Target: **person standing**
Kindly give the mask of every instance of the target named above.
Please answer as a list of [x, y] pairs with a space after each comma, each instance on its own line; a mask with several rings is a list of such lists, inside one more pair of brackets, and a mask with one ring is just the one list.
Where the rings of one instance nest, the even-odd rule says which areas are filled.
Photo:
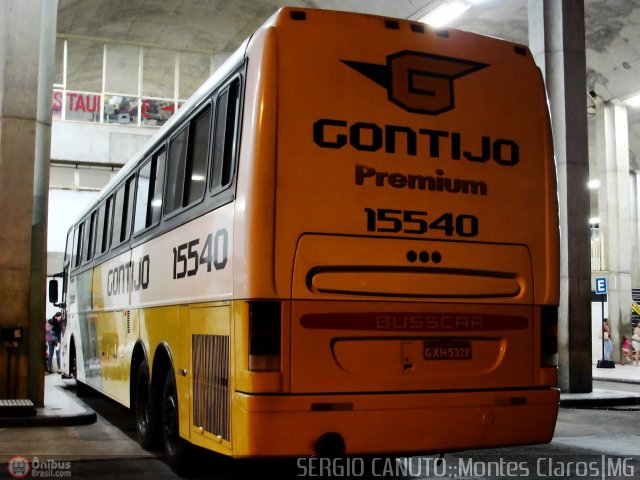
[[628, 363], [632, 363], [632, 345], [631, 340], [628, 334], [623, 334], [623, 341], [621, 347], [621, 365], [624, 365]]
[[611, 329], [609, 325], [608, 319], [604, 319], [603, 324], [603, 332], [604, 354], [604, 360], [611, 360], [611, 355], [613, 348], [612, 349], [611, 333]]
[[638, 366], [640, 359], [640, 321], [634, 328], [632, 336], [632, 346], [634, 354], [635, 365]]
[[46, 326], [46, 340], [48, 348], [47, 365], [47, 373], [53, 373], [53, 357], [55, 352], [56, 358], [56, 368], [60, 370], [60, 350], [57, 348], [60, 340], [61, 332], [61, 312], [56, 312], [52, 318], [47, 321]]

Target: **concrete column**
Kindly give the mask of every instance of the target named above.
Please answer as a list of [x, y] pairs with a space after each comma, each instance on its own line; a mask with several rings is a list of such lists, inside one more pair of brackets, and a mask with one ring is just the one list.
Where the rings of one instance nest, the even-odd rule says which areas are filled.
[[626, 107], [603, 101], [597, 97], [596, 102], [596, 145], [598, 173], [601, 183], [598, 193], [598, 204], [601, 230], [604, 234], [606, 265], [608, 281], [608, 317], [612, 328], [613, 360], [620, 361], [620, 341], [622, 333], [630, 333], [631, 284], [632, 250], [633, 232], [631, 222], [632, 211], [629, 166], [628, 126]]
[[528, 0], [530, 50], [542, 71], [549, 97], [557, 168], [560, 209], [561, 241], [561, 282], [558, 335], [559, 363], [559, 381], [561, 391], [575, 393], [590, 392], [592, 387], [590, 304], [591, 279], [590, 268], [590, 250], [588, 172], [588, 146], [586, 96], [586, 70], [584, 28], [584, 0]]
[[[7, 357], [3, 354], [0, 358], [0, 398], [29, 398], [37, 405], [43, 405], [44, 339], [44, 282], [46, 242], [46, 192], [48, 186], [48, 161], [52, 79], [49, 59], [48, 74], [41, 75], [39, 64], [45, 58], [53, 58], [57, 12], [57, 0], [2, 0], [0, 4], [0, 204], [2, 208], [3, 226], [0, 230], [0, 324], [20, 325], [25, 333], [21, 348], [11, 351], [11, 368], [7, 376]], [[49, 92], [45, 98], [38, 92]]]

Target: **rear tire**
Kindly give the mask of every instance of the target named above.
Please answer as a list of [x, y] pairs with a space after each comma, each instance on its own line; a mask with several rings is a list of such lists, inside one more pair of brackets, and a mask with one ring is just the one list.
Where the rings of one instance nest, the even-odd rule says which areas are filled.
[[188, 474], [191, 466], [192, 448], [190, 444], [180, 437], [179, 430], [179, 415], [177, 391], [174, 370], [170, 368], [165, 381], [162, 399], [162, 435], [166, 452], [168, 456], [168, 462], [173, 471], [181, 475]]
[[154, 398], [149, 379], [149, 369], [146, 360], [142, 360], [137, 373], [135, 388], [135, 403], [134, 408], [136, 427], [139, 442], [144, 449], [149, 450], [153, 450], [157, 449], [161, 446], [160, 423], [157, 409], [154, 404]]

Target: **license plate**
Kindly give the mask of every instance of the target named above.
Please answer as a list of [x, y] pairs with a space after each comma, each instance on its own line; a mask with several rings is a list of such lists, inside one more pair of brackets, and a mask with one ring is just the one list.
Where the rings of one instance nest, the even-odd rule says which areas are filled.
[[424, 360], [471, 360], [472, 357], [471, 342], [466, 340], [426, 340], [424, 343]]

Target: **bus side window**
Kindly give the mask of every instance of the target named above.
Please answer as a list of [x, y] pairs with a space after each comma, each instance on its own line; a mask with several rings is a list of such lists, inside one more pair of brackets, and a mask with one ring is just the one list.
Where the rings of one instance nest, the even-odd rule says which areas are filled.
[[188, 126], [170, 140], [167, 177], [165, 197], [165, 213], [173, 212], [182, 206], [184, 187], [184, 174], [186, 162], [187, 145], [188, 133], [189, 129]]
[[83, 245], [82, 254], [82, 263], [89, 262], [93, 257], [93, 249], [95, 237], [95, 229], [97, 213], [96, 211], [93, 211], [90, 216], [88, 220], [83, 223], [83, 225], [86, 225], [88, 221], [88, 232], [84, 232], [86, 233]]
[[67, 238], [66, 243], [64, 260], [63, 263], [63, 267], [66, 268], [71, 264], [73, 243], [75, 230], [74, 229], [70, 229], [67, 234]]
[[101, 255], [108, 250], [110, 243], [110, 235], [113, 199], [111, 195], [99, 208], [98, 212], [96, 232], [95, 251], [95, 256]]
[[189, 205], [198, 201], [203, 197], [205, 190], [209, 147], [211, 126], [211, 108], [210, 105], [192, 121], [190, 129], [191, 133], [189, 141], [189, 148], [188, 161], [186, 166], [185, 179], [184, 206]]
[[155, 180], [150, 203], [149, 219], [150, 225], [154, 225], [158, 223], [160, 219], [162, 210], [162, 201], [165, 170], [166, 158], [166, 152], [164, 149], [154, 157], [156, 163], [155, 168]]
[[85, 222], [83, 222], [76, 227], [74, 234], [74, 246], [73, 267], [76, 268], [81, 265], [82, 255], [82, 246], [85, 226]]
[[167, 176], [167, 184], [165, 213], [170, 213], [197, 202], [203, 198], [206, 182], [211, 123], [211, 108], [210, 103], [194, 117], [185, 128], [170, 141], [169, 156], [169, 166]]
[[159, 222], [162, 202], [162, 191], [164, 175], [165, 161], [165, 153], [163, 149], [161, 152], [154, 155], [140, 168], [138, 175], [138, 179], [135, 210], [134, 234]]
[[240, 79], [235, 79], [228, 87], [219, 94], [216, 102], [214, 138], [213, 167], [211, 170], [211, 179], [210, 183], [212, 191], [218, 191], [227, 187], [231, 182], [233, 174], [237, 125], [239, 113], [239, 103]]
[[127, 241], [130, 237], [132, 222], [131, 216], [133, 209], [133, 188], [135, 177], [131, 175], [117, 191], [115, 197], [115, 205], [113, 229], [113, 244], [118, 245]]
[[111, 243], [111, 238], [113, 229], [114, 199], [113, 195], [111, 195], [106, 202], [104, 225], [103, 248], [103, 253], [109, 250]]
[[134, 222], [134, 234], [142, 230], [148, 226], [147, 222], [149, 205], [149, 195], [151, 190], [152, 176], [153, 159], [148, 159], [138, 171], [138, 177], [136, 195], [136, 200]]
[[104, 253], [104, 246], [103, 242], [104, 238], [104, 228], [106, 204], [104, 203], [100, 205], [98, 210], [97, 223], [96, 233], [95, 250], [95, 256], [98, 256]]

